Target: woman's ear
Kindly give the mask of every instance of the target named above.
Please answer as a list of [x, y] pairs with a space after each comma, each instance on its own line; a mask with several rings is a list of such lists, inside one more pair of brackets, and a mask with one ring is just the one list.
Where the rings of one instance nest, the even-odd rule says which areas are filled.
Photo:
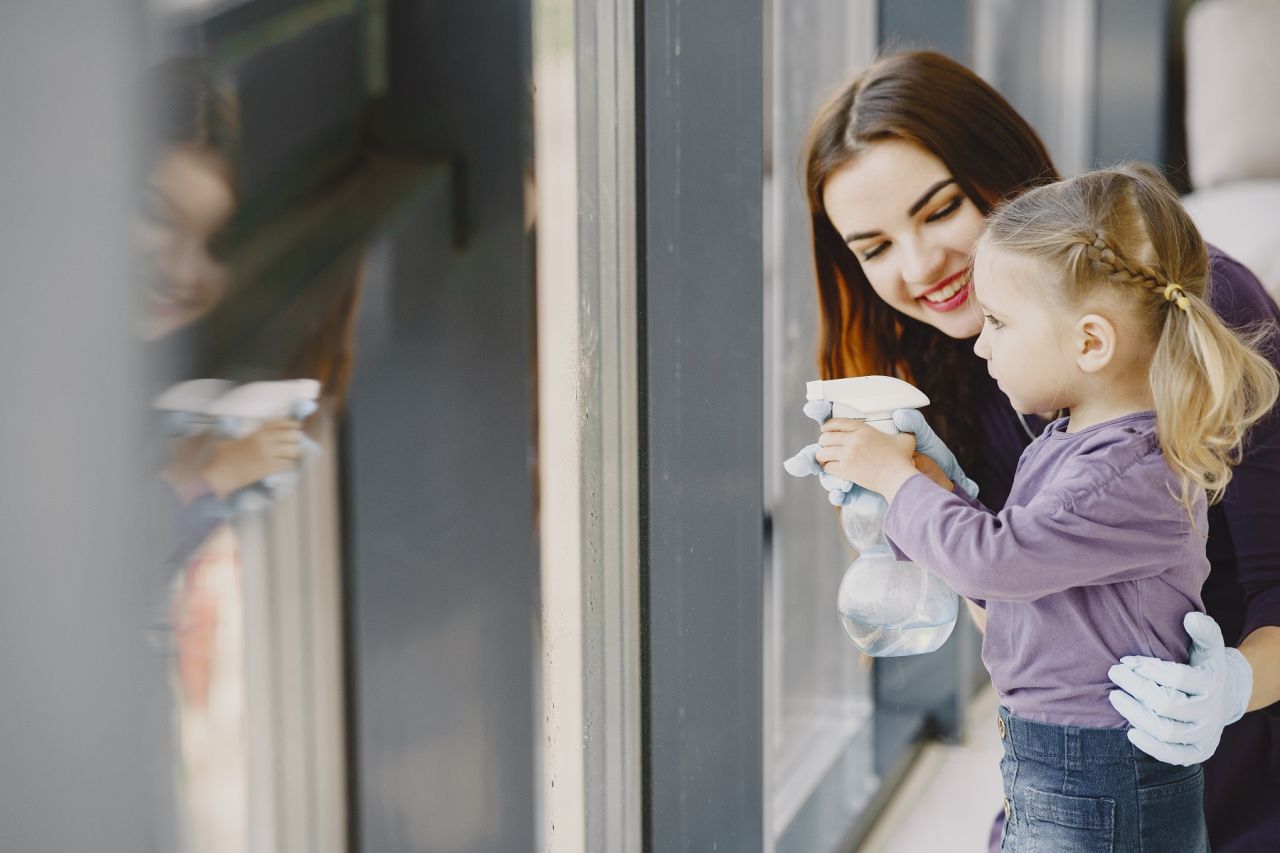
[[1106, 318], [1097, 314], [1086, 314], [1078, 320], [1075, 327], [1076, 363], [1081, 370], [1087, 373], [1094, 373], [1106, 367], [1115, 357], [1117, 339], [1115, 326]]

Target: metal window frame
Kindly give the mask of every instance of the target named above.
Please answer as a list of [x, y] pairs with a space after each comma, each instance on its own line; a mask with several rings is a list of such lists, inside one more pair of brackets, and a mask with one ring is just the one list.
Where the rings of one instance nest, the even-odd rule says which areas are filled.
[[541, 834], [547, 850], [640, 852], [641, 848], [640, 743], [640, 616], [636, 260], [634, 3], [629, 0], [593, 4], [576, 0], [537, 0], [534, 5], [534, 107], [538, 309], [540, 523], [542, 556], [542, 736]]
[[763, 479], [762, 475], [763, 301], [762, 218], [764, 9], [721, 0], [650, 0], [638, 9], [639, 112], [638, 140], [641, 472], [645, 846], [646, 850], [763, 850]]

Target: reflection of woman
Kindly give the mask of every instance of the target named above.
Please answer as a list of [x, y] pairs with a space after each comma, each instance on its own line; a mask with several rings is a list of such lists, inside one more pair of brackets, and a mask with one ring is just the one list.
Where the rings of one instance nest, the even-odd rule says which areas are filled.
[[[983, 319], [971, 300], [965, 271], [986, 215], [998, 199], [1059, 178], [1044, 147], [1026, 122], [991, 88], [962, 66], [935, 53], [905, 53], [884, 58], [866, 69], [818, 114], [809, 137], [806, 175], [822, 320], [820, 367], [823, 378], [882, 373], [910, 378], [931, 397], [934, 426], [980, 486], [982, 502], [997, 512], [1006, 500], [1021, 452], [1047, 425], [1044, 418], [1018, 416], [971, 351]], [[1240, 650], [1222, 650], [1210, 627], [1190, 663], [1133, 669], [1120, 678], [1133, 694], [1115, 725], [1134, 724], [1131, 740], [1161, 760], [1190, 764], [1218, 751], [1206, 764], [1206, 814], [1214, 850], [1258, 849], [1259, 840], [1280, 838], [1280, 653], [1280, 508], [1271, 495], [1280, 485], [1280, 417], [1274, 411], [1256, 430], [1224, 500], [1210, 512], [1208, 552], [1213, 570], [1202, 594], [1208, 611]], [[1276, 320], [1276, 310], [1251, 272], [1219, 252], [1211, 252], [1211, 298], [1215, 310], [1235, 328]], [[971, 604], [980, 625], [984, 614]]]
[[145, 192], [145, 215], [137, 228], [138, 243], [143, 252], [145, 285], [139, 331], [144, 340], [157, 341], [203, 318], [224, 298], [229, 275], [211, 249], [211, 239], [223, 229], [234, 210], [234, 199], [228, 162], [207, 144], [190, 141], [167, 145], [150, 171]]

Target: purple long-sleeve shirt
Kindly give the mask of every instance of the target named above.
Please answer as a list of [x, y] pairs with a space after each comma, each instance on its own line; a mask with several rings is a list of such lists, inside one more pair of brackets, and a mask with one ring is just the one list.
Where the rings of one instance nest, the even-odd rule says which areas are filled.
[[982, 657], [1002, 702], [1016, 716], [1060, 725], [1118, 727], [1128, 725], [1109, 703], [1108, 669], [1123, 655], [1149, 655], [1185, 663], [1189, 641], [1181, 622], [1186, 611], [1202, 608], [1200, 589], [1210, 570], [1205, 553], [1207, 522], [1204, 496], [1198, 492], [1190, 514], [1170, 490], [1178, 485], [1157, 443], [1153, 412], [1129, 414], [1070, 434], [1066, 417], [1053, 422], [1022, 454], [1011, 493], [999, 514], [918, 474], [905, 483], [891, 502], [885, 518], [885, 536], [899, 553], [931, 570], [964, 596], [985, 599], [988, 615]]

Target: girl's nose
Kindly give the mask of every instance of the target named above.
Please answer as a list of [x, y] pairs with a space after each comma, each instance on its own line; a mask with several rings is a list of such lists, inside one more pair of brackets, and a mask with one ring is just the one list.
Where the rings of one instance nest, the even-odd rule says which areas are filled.
[[974, 344], [974, 351], [976, 355], [985, 360], [989, 360], [991, 352], [987, 337], [988, 326], [984, 321], [982, 329]]

